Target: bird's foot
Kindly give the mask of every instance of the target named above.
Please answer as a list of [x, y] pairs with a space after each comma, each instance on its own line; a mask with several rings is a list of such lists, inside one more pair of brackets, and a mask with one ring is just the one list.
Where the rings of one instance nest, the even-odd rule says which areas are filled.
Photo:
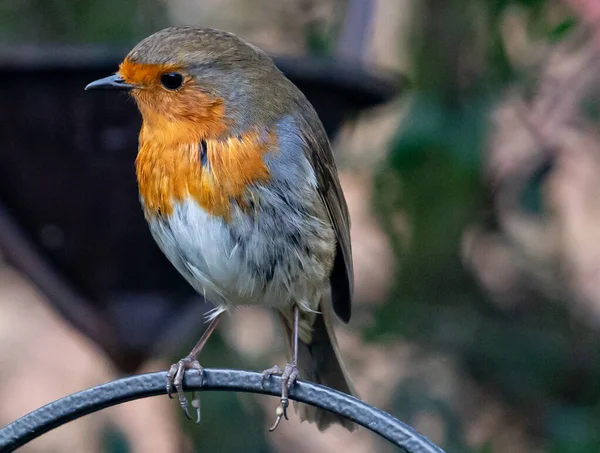
[[299, 374], [296, 364], [292, 364], [288, 363], [283, 369], [276, 365], [262, 372], [262, 381], [263, 385], [266, 380], [272, 376], [281, 376], [282, 388], [280, 404], [277, 408], [276, 413], [276, 420], [273, 426], [268, 431], [273, 432], [279, 425], [282, 418], [288, 420], [287, 411], [289, 404], [289, 400], [288, 396], [289, 390], [295, 383]]
[[[201, 378], [203, 378], [203, 369], [196, 358], [192, 356], [187, 356], [171, 366], [168, 373], [166, 387], [169, 398], [172, 398], [173, 387], [177, 393], [179, 401], [185, 415], [188, 419], [193, 420], [190, 414], [188, 406], [188, 401], [183, 390], [183, 379], [185, 371], [189, 369], [197, 370], [200, 374]], [[200, 393], [194, 390], [191, 404], [196, 410], [196, 423], [200, 423], [201, 418], [200, 399]]]

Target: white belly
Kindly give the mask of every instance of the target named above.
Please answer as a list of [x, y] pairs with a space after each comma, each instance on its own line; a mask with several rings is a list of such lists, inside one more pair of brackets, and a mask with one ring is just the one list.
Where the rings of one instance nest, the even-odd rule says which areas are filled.
[[261, 216], [250, 217], [236, 208], [229, 223], [207, 213], [192, 199], [175, 205], [173, 213], [166, 219], [157, 218], [150, 221], [151, 232], [165, 255], [194, 288], [207, 299], [223, 309], [233, 306], [246, 305], [258, 305], [277, 308], [284, 308], [296, 302], [308, 309], [315, 309], [323, 291], [327, 290], [334, 245], [333, 232], [330, 226], [312, 217], [307, 217], [306, 221], [290, 217], [286, 220], [286, 213], [277, 221], [260, 221]]

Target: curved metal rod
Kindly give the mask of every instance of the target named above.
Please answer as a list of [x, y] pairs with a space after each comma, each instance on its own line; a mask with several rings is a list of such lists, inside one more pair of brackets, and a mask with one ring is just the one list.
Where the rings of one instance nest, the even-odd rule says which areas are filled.
[[[0, 430], [0, 452], [5, 453], [11, 452], [30, 441], [55, 428], [84, 415], [115, 405], [132, 400], [166, 393], [167, 372], [155, 372], [121, 379], [73, 394], [44, 406], [24, 416]], [[444, 453], [443, 450], [410, 427], [383, 411], [346, 394], [323, 386], [299, 380], [291, 390], [289, 398], [340, 414], [378, 434], [410, 453]], [[280, 396], [281, 382], [279, 377], [272, 377], [262, 386], [260, 373], [239, 370], [217, 369], [205, 369], [203, 383], [197, 371], [186, 371], [183, 387], [187, 390], [218, 390], [246, 392]]]

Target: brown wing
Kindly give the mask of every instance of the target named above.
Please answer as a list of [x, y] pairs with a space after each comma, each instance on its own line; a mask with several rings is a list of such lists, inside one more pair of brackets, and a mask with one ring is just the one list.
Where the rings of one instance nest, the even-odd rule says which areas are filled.
[[312, 115], [309, 115], [307, 132], [304, 137], [311, 151], [306, 153], [316, 173], [319, 193], [326, 207], [335, 232], [337, 243], [334, 264], [330, 278], [333, 308], [335, 312], [343, 322], [348, 323], [351, 316], [351, 302], [353, 290], [353, 267], [350, 234], [350, 218], [345, 198], [340, 184], [334, 159], [330, 144], [322, 125], [318, 119], [310, 121]]

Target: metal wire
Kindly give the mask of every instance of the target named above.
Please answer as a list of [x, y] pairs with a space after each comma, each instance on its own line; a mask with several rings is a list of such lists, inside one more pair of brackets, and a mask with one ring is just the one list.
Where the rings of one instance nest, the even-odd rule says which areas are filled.
[[[167, 372], [158, 372], [125, 378], [79, 392], [68, 396], [35, 410], [0, 430], [0, 453], [11, 452], [52, 429], [85, 415], [114, 405], [133, 400], [166, 393]], [[289, 398], [340, 414], [378, 434], [409, 453], [444, 453], [443, 450], [408, 426], [387, 413], [348, 395], [323, 386], [299, 380], [290, 391]], [[273, 377], [262, 387], [261, 382], [261, 374], [242, 370], [214, 369], [205, 369], [203, 383], [195, 370], [186, 372], [183, 387], [187, 390], [210, 390], [246, 392], [280, 396], [281, 382], [279, 377]]]

